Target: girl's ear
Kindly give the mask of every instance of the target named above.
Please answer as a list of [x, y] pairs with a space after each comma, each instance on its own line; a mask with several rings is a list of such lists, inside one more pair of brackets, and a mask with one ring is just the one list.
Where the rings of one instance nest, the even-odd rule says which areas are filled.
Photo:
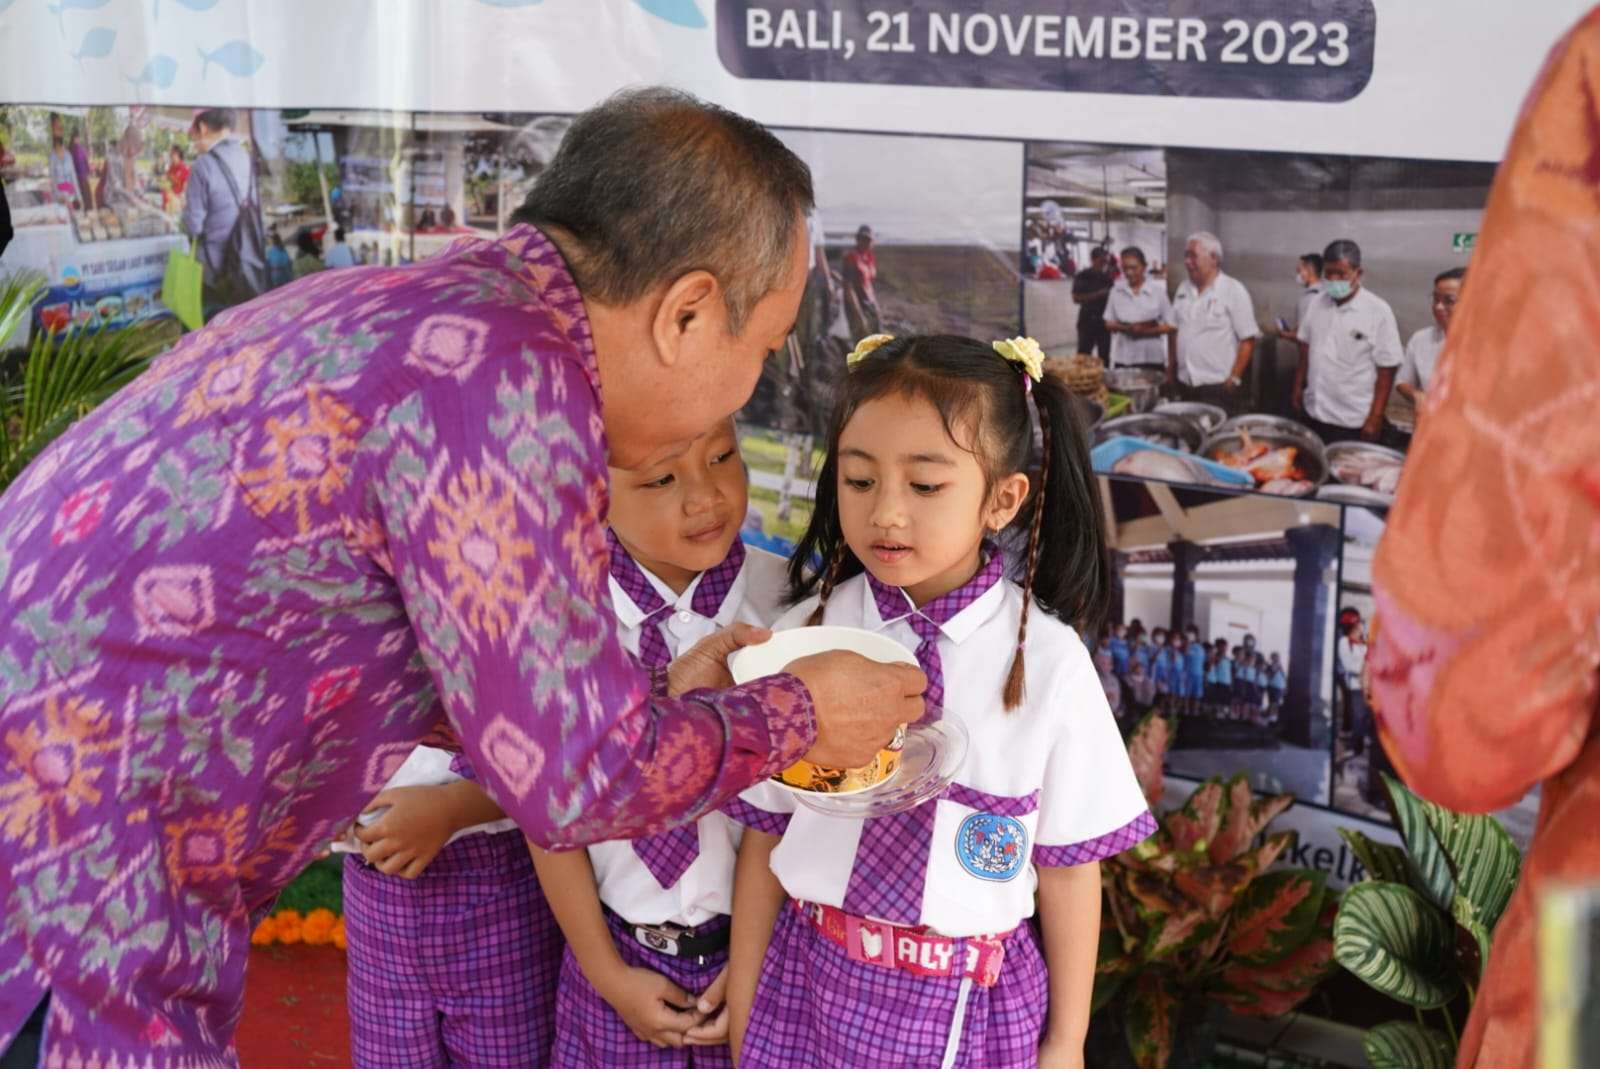
[[984, 517], [985, 527], [997, 533], [1010, 525], [1027, 499], [1030, 482], [1026, 474], [1017, 472], [1003, 478], [992, 488]]

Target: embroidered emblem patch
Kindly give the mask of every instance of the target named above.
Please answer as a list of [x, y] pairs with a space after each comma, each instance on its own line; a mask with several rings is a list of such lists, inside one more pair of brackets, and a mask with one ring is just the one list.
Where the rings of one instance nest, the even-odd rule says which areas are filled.
[[956, 835], [956, 855], [964, 869], [977, 878], [999, 882], [1009, 881], [1021, 871], [1027, 859], [1027, 833], [1021, 822], [1014, 818], [988, 813], [974, 813], [963, 820]]

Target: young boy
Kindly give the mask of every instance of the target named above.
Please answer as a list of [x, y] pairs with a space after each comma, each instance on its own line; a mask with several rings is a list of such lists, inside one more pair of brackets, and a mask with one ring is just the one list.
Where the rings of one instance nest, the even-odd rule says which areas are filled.
[[[724, 993], [733, 877], [740, 827], [715, 811], [680, 828], [641, 840], [607, 842], [573, 853], [532, 852], [535, 864], [569, 948], [561, 969], [553, 1065], [598, 1069], [639, 1066], [730, 1066]], [[737, 622], [766, 626], [779, 615], [786, 584], [785, 561], [742, 544], [738, 533], [747, 509], [747, 477], [731, 419], [695, 441], [687, 453], [644, 470], [610, 470], [611, 595], [623, 641], [648, 667], [662, 668], [698, 641]]]
[[563, 940], [528, 857], [524, 836], [477, 784], [464, 757], [419, 745], [369, 804], [343, 846], [358, 850], [346, 859], [343, 879], [352, 1062], [360, 1069], [407, 1065], [549, 1065]]

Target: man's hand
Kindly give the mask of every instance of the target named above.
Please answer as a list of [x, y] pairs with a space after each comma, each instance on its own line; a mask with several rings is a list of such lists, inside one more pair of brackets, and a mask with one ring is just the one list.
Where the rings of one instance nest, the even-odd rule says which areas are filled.
[[925, 711], [922, 696], [928, 682], [920, 670], [904, 664], [884, 664], [845, 651], [831, 651], [798, 659], [788, 665], [786, 671], [800, 679], [813, 698], [818, 728], [817, 741], [803, 759], [825, 767], [854, 768], [868, 764], [891, 739], [900, 724], [921, 720]]
[[1380, 438], [1382, 431], [1382, 417], [1380, 416], [1374, 419], [1370, 419], [1363, 426], [1361, 430], [1361, 436], [1364, 441], [1375, 442]]
[[734, 685], [727, 664], [728, 657], [744, 646], [762, 643], [772, 636], [769, 630], [740, 623], [702, 639], [668, 666], [668, 693], [675, 698], [695, 689], [726, 689]]

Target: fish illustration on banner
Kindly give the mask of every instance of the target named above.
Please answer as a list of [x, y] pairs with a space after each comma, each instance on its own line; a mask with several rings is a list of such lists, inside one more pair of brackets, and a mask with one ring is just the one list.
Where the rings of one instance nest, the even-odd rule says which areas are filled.
[[694, 0], [635, 0], [639, 7], [651, 14], [673, 24], [693, 29], [705, 28], [708, 24], [706, 19]]
[[134, 85], [151, 85], [158, 89], [169, 89], [173, 83], [178, 65], [174, 58], [164, 54], [158, 54], [149, 59], [137, 77], [128, 77], [127, 81]]
[[[88, 11], [105, 7], [110, 0], [60, 0], [60, 2], [49, 4], [49, 10], [58, 17], [58, 27], [64, 37], [64, 12], [71, 10]], [[9, 5], [0, 5], [0, 10]]]
[[256, 73], [265, 62], [265, 56], [243, 40], [234, 40], [228, 42], [209, 53], [202, 49], [196, 48], [203, 61], [202, 80], [206, 77], [210, 65], [214, 63], [227, 72], [237, 77], [248, 77]]
[[104, 58], [110, 54], [115, 44], [117, 34], [115, 30], [107, 27], [96, 27], [85, 34], [77, 52], [72, 57], [79, 60]]
[[[175, 0], [181, 5], [195, 12], [207, 11], [216, 6], [219, 0]], [[161, 0], [154, 0], [153, 7], [153, 17], [158, 20]]]

